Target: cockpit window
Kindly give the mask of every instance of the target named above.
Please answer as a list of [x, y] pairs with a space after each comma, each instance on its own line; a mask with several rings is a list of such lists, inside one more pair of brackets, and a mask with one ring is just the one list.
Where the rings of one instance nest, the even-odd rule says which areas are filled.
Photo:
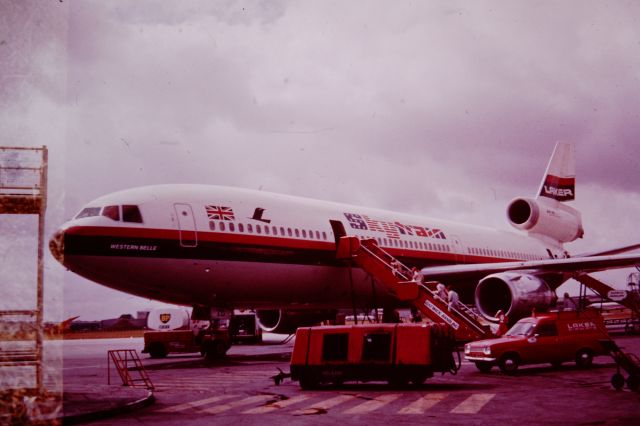
[[101, 208], [99, 207], [87, 207], [83, 209], [76, 215], [75, 219], [96, 216], [100, 215], [100, 212]]
[[128, 222], [141, 223], [143, 222], [141, 214], [138, 206], [134, 205], [122, 205], [122, 217], [124, 222]]
[[111, 205], [113, 206], [106, 206], [102, 211], [102, 216], [108, 217], [109, 218], [115, 221], [119, 221], [120, 217], [119, 206], [115, 205]]

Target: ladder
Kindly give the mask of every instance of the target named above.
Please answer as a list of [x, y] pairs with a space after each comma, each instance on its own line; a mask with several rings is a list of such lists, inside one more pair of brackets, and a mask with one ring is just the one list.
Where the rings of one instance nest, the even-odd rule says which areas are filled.
[[[130, 349], [122, 349], [118, 350], [108, 350], [108, 384], [111, 384], [110, 375], [110, 364], [113, 363], [121, 379], [124, 386], [137, 387], [144, 387], [150, 390], [155, 389], [138, 355], [136, 350]], [[131, 372], [138, 372], [138, 377], [133, 377]]]
[[[573, 277], [573, 278], [592, 290], [604, 299], [610, 300], [608, 296], [609, 292], [616, 289], [587, 274], [577, 274], [579, 275]], [[627, 292], [627, 296], [622, 300], [616, 302], [620, 304], [632, 310], [632, 311], [636, 316], [640, 315], [640, 301], [636, 292]]]
[[486, 338], [494, 337], [489, 327], [482, 322], [480, 317], [462, 303], [458, 303], [457, 307], [449, 309], [447, 302], [438, 296], [435, 290], [436, 282], [419, 283], [411, 280], [411, 270], [391, 255], [378, 246], [375, 239], [360, 239], [354, 236], [344, 236], [339, 239], [336, 255], [338, 259], [351, 259], [358, 265], [384, 285], [388, 292], [402, 302], [409, 302], [428, 318], [435, 322], [446, 323], [452, 327], [458, 341], [468, 341]]

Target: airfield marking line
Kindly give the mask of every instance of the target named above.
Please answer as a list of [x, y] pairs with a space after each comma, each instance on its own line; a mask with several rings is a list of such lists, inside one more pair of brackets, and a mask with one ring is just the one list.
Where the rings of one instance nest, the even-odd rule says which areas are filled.
[[273, 395], [253, 395], [255, 396], [248, 397], [241, 400], [234, 401], [229, 403], [215, 406], [199, 410], [202, 413], [213, 414], [217, 414], [231, 409], [237, 407], [251, 404], [263, 401], [269, 399], [273, 398]]
[[274, 403], [268, 405], [247, 410], [242, 412], [244, 414], [264, 414], [283, 408], [293, 405], [308, 399], [312, 397], [312, 395], [298, 395], [298, 396], [284, 400], [278, 401]]
[[496, 394], [490, 394], [480, 393], [478, 394], [474, 394], [469, 397], [462, 402], [457, 406], [450, 411], [451, 413], [460, 414], [474, 414], [480, 411], [486, 403], [487, 404]]
[[371, 412], [380, 408], [394, 401], [399, 398], [403, 394], [399, 394], [390, 394], [382, 395], [378, 396], [371, 400], [367, 401], [349, 409], [344, 411], [343, 414], [362, 414]]
[[338, 396], [322, 401], [318, 403], [302, 409], [293, 412], [292, 415], [300, 415], [315, 414], [319, 411], [325, 411], [333, 407], [343, 403], [351, 400], [356, 397], [352, 395], [338, 395]]
[[192, 401], [185, 403], [165, 408], [158, 410], [160, 412], [174, 412], [181, 411], [197, 407], [215, 402], [222, 400], [240, 396], [238, 395], [218, 395], [216, 396], [196, 401]]
[[448, 395], [445, 393], [435, 393], [431, 394], [428, 394], [410, 404], [399, 411], [398, 414], [424, 414], [424, 412], [432, 408], [436, 404], [445, 398]]

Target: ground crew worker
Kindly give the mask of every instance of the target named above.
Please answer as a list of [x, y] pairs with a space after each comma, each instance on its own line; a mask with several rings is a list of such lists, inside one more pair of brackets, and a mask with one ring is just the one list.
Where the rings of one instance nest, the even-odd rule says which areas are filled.
[[577, 308], [575, 301], [569, 296], [568, 292], [565, 292], [563, 296], [563, 309], [567, 309], [576, 310]]
[[507, 323], [508, 321], [507, 316], [501, 311], [503, 310], [499, 310], [496, 314], [497, 319], [498, 317], [499, 323], [496, 333], [497, 336], [502, 336], [508, 331], [508, 327]]

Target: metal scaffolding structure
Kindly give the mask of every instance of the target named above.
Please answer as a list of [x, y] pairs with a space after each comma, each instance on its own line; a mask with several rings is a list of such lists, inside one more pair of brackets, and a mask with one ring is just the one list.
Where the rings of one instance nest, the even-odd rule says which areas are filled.
[[0, 340], [15, 339], [31, 341], [35, 344], [27, 349], [0, 351], [0, 366], [35, 366], [35, 386], [38, 392], [42, 392], [43, 386], [42, 364], [44, 327], [43, 322], [43, 277], [44, 233], [47, 190], [48, 151], [46, 146], [38, 148], [14, 147], [0, 147], [0, 215], [37, 215], [38, 219], [36, 304], [35, 309], [25, 310], [0, 310], [0, 321], [14, 326], [14, 331], [11, 336], [4, 335]]

